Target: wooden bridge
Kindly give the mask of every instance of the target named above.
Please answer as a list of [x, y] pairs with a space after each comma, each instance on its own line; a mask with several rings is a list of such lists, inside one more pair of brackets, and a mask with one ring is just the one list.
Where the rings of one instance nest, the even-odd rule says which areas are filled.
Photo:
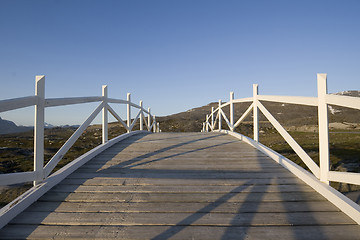
[[[159, 124], [149, 108], [145, 111], [141, 100], [139, 105], [132, 102], [128, 93], [126, 100], [108, 98], [106, 85], [102, 89], [102, 96], [66, 98], [45, 98], [45, 76], [36, 76], [36, 95], [0, 101], [0, 113], [35, 105], [34, 154], [34, 171], [4, 174], [0, 174], [0, 184], [9, 185], [33, 181], [33, 187], [0, 210], [0, 239], [69, 239], [73, 238], [94, 239], [116, 238], [121, 239], [325, 239], [360, 239], [360, 206], [330, 186], [329, 181], [360, 185], [360, 173], [330, 171], [328, 118], [327, 111], [328, 105], [336, 105], [360, 110], [360, 98], [332, 95], [327, 93], [326, 74], [318, 74], [318, 97], [271, 96], [258, 95], [257, 84], [253, 85], [253, 97], [238, 99], [231, 92], [229, 103], [219, 102], [219, 107], [211, 109], [211, 114], [207, 115], [201, 133], [160, 133]], [[318, 107], [319, 145], [319, 165], [310, 157], [263, 105], [261, 101], [267, 101]], [[99, 101], [95, 110], [74, 133], [44, 166], [44, 114], [46, 108]], [[102, 112], [102, 144], [86, 153], [54, 173], [53, 169], [100, 112]], [[259, 142], [259, 110], [264, 115], [306, 165], [309, 172]], [[128, 132], [110, 140], [108, 136], [108, 112], [121, 123]], [[253, 114], [253, 140], [233, 130], [252, 112]], [[251, 105], [236, 122], [234, 118], [234, 104], [247, 102]], [[123, 104], [127, 107], [126, 121], [112, 108], [110, 104]], [[132, 109], [139, 110], [135, 117], [131, 117]], [[139, 128], [134, 132], [135, 124], [139, 119]]]
[[136, 135], [116, 144], [86, 163], [43, 196], [0, 231], [0, 238], [29, 239], [77, 238], [158, 239], [352, 239], [358, 239], [360, 235], [360, 226], [297, 177], [255, 148], [233, 137], [219, 133], [157, 133]]

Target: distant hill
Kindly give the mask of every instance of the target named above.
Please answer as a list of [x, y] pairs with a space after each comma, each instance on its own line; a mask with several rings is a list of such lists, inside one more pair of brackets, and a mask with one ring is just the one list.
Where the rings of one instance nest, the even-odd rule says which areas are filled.
[[[291, 104], [286, 104], [262, 101], [264, 105], [281, 124], [286, 127], [298, 127], [308, 125], [317, 125], [318, 120], [317, 117], [317, 107], [306, 106]], [[200, 131], [202, 128], [202, 123], [204, 122], [206, 114], [210, 114], [211, 110], [211, 106], [217, 108], [218, 104], [216, 101], [207, 105], [188, 110], [188, 111], [162, 117], [158, 117], [157, 119], [160, 123], [160, 127], [162, 131], [169, 132]], [[329, 123], [356, 123], [360, 124], [360, 112], [359, 110], [329, 105]], [[234, 119], [238, 120], [250, 105], [249, 103], [241, 103], [239, 104], [235, 104], [234, 111], [235, 109]], [[347, 96], [360, 97], [360, 91], [353, 90], [351, 91], [347, 91], [335, 93], [337, 95], [343, 95]], [[270, 124], [265, 117], [260, 112], [260, 122], [262, 127], [270, 127]], [[246, 124], [251, 126], [252, 118], [252, 113], [244, 122]], [[227, 116], [229, 116], [229, 106], [223, 109]]]
[[0, 117], [0, 134], [16, 133], [20, 132], [24, 132], [32, 130], [34, 128], [30, 127], [18, 126], [13, 122], [8, 120], [5, 120]]

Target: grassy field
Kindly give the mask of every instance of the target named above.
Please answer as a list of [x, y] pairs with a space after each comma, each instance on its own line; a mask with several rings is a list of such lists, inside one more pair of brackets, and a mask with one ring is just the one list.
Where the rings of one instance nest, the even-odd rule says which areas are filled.
[[[33, 171], [33, 159], [34, 155], [33, 150], [33, 131], [30, 132], [0, 135], [0, 173], [11, 173], [18, 172]], [[102, 139], [101, 134], [101, 125], [92, 125], [85, 131], [54, 169], [53, 172], [59, 169], [78, 157], [97, 146], [101, 144]], [[52, 157], [75, 131], [77, 129], [71, 128], [54, 128], [45, 130], [44, 144], [45, 150], [44, 159], [45, 165]], [[24, 184], [19, 184], [3, 190], [0, 195], [0, 207], [5, 205], [30, 188], [33, 185], [30, 183], [26, 183]], [[127, 131], [124, 128], [118, 124], [109, 124], [109, 140]]]

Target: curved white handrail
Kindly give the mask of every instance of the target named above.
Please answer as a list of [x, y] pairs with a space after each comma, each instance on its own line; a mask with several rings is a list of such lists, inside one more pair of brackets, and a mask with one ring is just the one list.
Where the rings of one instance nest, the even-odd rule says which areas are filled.
[[[223, 103], [219, 99], [219, 106], [211, 109], [211, 113], [206, 116], [202, 130], [203, 132], [214, 131], [218, 131], [234, 135], [234, 129], [239, 126], [252, 111], [253, 113], [254, 139], [246, 141], [268, 154], [271, 151], [264, 151], [264, 147], [258, 142], [259, 128], [258, 110], [260, 110], [311, 171], [314, 176], [330, 188], [329, 181], [339, 182], [360, 185], [360, 173], [355, 173], [330, 171], [329, 157], [328, 110], [328, 105], [335, 105], [360, 110], [360, 98], [354, 97], [334, 95], [327, 93], [327, 78], [326, 74], [317, 74], [318, 88], [318, 97], [280, 96], [258, 95], [258, 84], [253, 84], [253, 97], [248, 98], [234, 99], [232, 91], [230, 94], [230, 102]], [[261, 101], [267, 101], [310, 106], [314, 106], [318, 108], [319, 146], [319, 152], [320, 166], [317, 165], [311, 158], [280, 124], [265, 107]], [[360, 216], [359, 207], [355, 207], [344, 198], [339, 199], [338, 194], [322, 194], [323, 190], [315, 189], [334, 203], [347, 214], [360, 224]], [[234, 103], [252, 102], [250, 106], [234, 124]], [[228, 118], [222, 109], [230, 104], [230, 115]], [[297, 171], [295, 167], [290, 169], [298, 176], [305, 176]], [[230, 131], [222, 129], [223, 118]], [[278, 161], [278, 162], [288, 169], [289, 163]], [[311, 183], [310, 186], [320, 186], [316, 183]], [[247, 138], [242, 135], [241, 139]], [[356, 214], [350, 212], [355, 210]], [[218, 127], [214, 126], [218, 123]]]
[[[102, 125], [102, 144], [108, 143], [107, 131], [108, 133], [108, 121], [107, 112], [110, 112], [128, 132], [132, 131], [137, 121], [140, 120], [140, 130], [143, 130], [143, 125], [145, 125], [148, 131], [152, 131], [156, 132], [160, 131], [155, 115], [151, 115], [149, 107], [146, 111], [141, 100], [139, 105], [130, 101], [130, 93], [127, 100], [108, 98], [107, 93], [107, 86], [103, 86], [103, 92], [102, 96], [83, 97], [57, 98], [44, 98], [45, 94], [45, 76], [36, 76], [36, 92], [35, 96], [24, 97], [12, 99], [0, 100], [0, 112], [8, 111], [32, 106], [36, 106], [34, 129], [35, 127], [34, 146], [34, 171], [30, 172], [11, 173], [5, 174], [0, 174], [0, 181], [1, 185], [7, 185], [33, 181], [35, 185], [40, 183], [46, 181], [49, 175], [66, 153], [101, 111], [103, 112]], [[44, 112], [46, 108], [87, 103], [98, 102], [100, 103], [90, 116], [84, 122], [73, 134], [50, 160], [44, 168], [43, 156], [44, 154], [44, 146], [43, 142], [44, 136]], [[123, 104], [128, 106], [126, 122], [121, 118], [108, 103]], [[135, 108], [139, 110], [135, 118], [131, 119], [131, 107]], [[144, 115], [147, 114], [147, 119]]]

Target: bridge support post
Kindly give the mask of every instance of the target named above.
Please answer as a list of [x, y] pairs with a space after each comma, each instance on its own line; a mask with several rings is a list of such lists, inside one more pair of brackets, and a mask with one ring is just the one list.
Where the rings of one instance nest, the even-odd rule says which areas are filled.
[[258, 117], [259, 113], [257, 101], [258, 89], [258, 84], [253, 84], [253, 119], [253, 132], [254, 138], [253, 138], [257, 143], [259, 140], [259, 121]]
[[34, 141], [34, 163], [35, 181], [33, 182], [34, 186], [40, 183], [44, 178], [44, 133], [45, 111], [45, 75], [40, 75], [36, 77], [35, 95], [38, 97], [38, 101], [35, 106]]
[[140, 108], [141, 106], [140, 112], [141, 110], [140, 117], [140, 130], [143, 130], [143, 118], [144, 116], [142, 108], [143, 110], [143, 102], [144, 101], [140, 100]]
[[220, 131], [222, 128], [222, 122], [221, 107], [222, 102], [220, 99], [219, 102], [218, 117], [219, 122], [218, 125]]
[[328, 121], [328, 106], [326, 101], [327, 89], [327, 74], [317, 74], [318, 96], [318, 111], [319, 143], [319, 149], [320, 171], [320, 181], [325, 182], [323, 183], [329, 184], [328, 177], [328, 173], [330, 169], [329, 150], [329, 144]]
[[230, 92], [230, 126], [231, 124], [230, 128], [230, 132], [231, 130], [233, 133], [234, 129], [234, 106], [233, 102], [234, 98], [234, 92]]
[[103, 103], [102, 116], [102, 143], [105, 144], [108, 140], [108, 109], [107, 104], [108, 94], [107, 85], [103, 85], [102, 88]]
[[213, 132], [214, 128], [214, 107], [212, 107], [211, 110], [211, 129]]
[[130, 103], [131, 99], [131, 94], [129, 93], [127, 93], [127, 102], [128, 100], [127, 109], [127, 125], [129, 129], [128, 128], [127, 132], [131, 132], [130, 125], [131, 127], [131, 107]]

